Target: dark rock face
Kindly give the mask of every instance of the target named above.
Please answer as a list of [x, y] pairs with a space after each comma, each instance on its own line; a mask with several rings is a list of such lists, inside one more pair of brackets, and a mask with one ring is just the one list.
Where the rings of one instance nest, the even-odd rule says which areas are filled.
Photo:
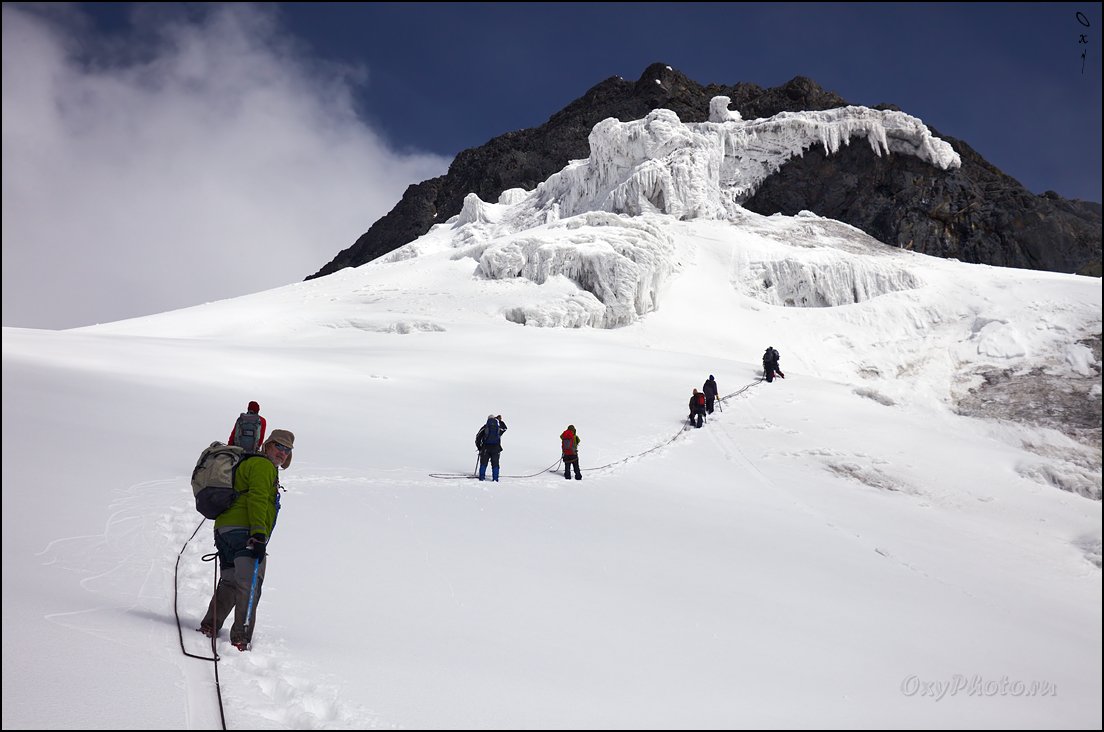
[[817, 146], [791, 161], [764, 182], [744, 207], [762, 214], [780, 212], [791, 216], [803, 209], [853, 225], [883, 242], [925, 254], [999, 266], [1100, 275], [1101, 247], [1101, 204], [1067, 200], [1050, 191], [1038, 197], [989, 164], [964, 142], [938, 133], [933, 127], [932, 133], [949, 142], [962, 159], [962, 168], [943, 172], [909, 155], [877, 157], [867, 145], [851, 145], [828, 157]]
[[[831, 157], [814, 147], [767, 179], [745, 207], [762, 214], [794, 214], [803, 209], [851, 224], [886, 243], [924, 253], [993, 265], [1101, 275], [1101, 204], [1067, 200], [1050, 191], [1038, 197], [989, 164], [964, 143], [938, 134], [948, 141], [962, 158], [962, 168], [945, 172], [904, 154], [879, 158], [865, 145], [850, 145]], [[588, 134], [596, 123], [611, 116], [623, 121], [639, 120], [656, 108], [672, 109], [684, 122], [706, 122], [710, 98], [724, 94], [745, 119], [769, 117], [783, 111], [823, 110], [848, 105], [847, 101], [801, 76], [770, 90], [751, 84], [702, 86], [662, 64], [652, 64], [635, 83], [616, 77], [604, 80], [539, 127], [504, 134], [479, 147], [458, 153], [447, 174], [409, 187], [396, 207], [308, 280], [365, 263], [410, 242], [461, 211], [464, 196], [473, 191], [484, 201], [497, 201], [500, 192], [513, 187], [530, 190], [571, 161], [589, 156]]]

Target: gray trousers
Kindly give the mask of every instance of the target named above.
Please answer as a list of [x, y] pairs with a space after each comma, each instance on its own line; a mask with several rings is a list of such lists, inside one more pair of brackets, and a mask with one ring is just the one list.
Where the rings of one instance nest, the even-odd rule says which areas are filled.
[[[255, 628], [263, 581], [267, 563], [267, 557], [261, 560], [257, 574], [256, 588], [253, 593], [252, 611], [248, 628], [245, 623], [256, 560], [248, 554], [235, 556], [244, 552], [244, 543], [236, 532], [216, 534], [216, 543], [219, 553], [221, 576], [201, 625], [213, 628], [216, 632], [221, 629], [230, 612], [234, 610], [234, 619], [230, 632], [230, 642], [235, 643], [250, 643]], [[249, 532], [243, 531], [246, 541]]]

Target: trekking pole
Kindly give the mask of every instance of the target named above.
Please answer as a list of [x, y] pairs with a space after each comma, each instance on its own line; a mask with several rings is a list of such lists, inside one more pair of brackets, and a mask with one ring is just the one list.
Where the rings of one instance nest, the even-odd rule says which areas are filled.
[[252, 577], [248, 606], [247, 607], [247, 612], [243, 626], [245, 630], [246, 637], [248, 637], [248, 628], [250, 626], [259, 571], [259, 566], [261, 559], [257, 558], [255, 561], [255, 565]]

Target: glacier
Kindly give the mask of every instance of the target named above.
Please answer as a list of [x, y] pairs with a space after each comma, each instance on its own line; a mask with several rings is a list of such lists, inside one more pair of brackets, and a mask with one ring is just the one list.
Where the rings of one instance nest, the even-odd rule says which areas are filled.
[[[503, 317], [517, 323], [545, 327], [624, 327], [659, 307], [663, 285], [679, 268], [676, 249], [653, 216], [680, 221], [720, 220], [740, 228], [758, 220], [740, 205], [789, 159], [816, 145], [832, 154], [855, 139], [865, 140], [877, 154], [909, 154], [945, 170], [962, 164], [949, 144], [933, 136], [920, 120], [904, 113], [853, 106], [823, 111], [782, 113], [766, 119], [743, 120], [723, 95], [711, 100], [709, 122], [684, 124], [673, 111], [659, 108], [638, 121], [603, 120], [590, 132], [590, 157], [572, 162], [531, 191], [508, 189], [493, 203], [469, 193], [459, 214], [427, 235], [383, 257], [381, 262], [397, 262], [450, 246], [457, 257], [477, 260], [476, 276], [494, 280], [525, 279], [559, 295], [534, 305], [528, 289], [525, 301], [502, 309]], [[868, 253], [885, 254], [886, 247], [856, 229], [809, 214], [801, 221], [769, 229], [782, 242], [803, 240], [813, 226], [833, 248], [856, 255], [826, 266], [807, 260], [808, 252], [747, 262], [739, 284], [749, 294], [771, 304], [801, 307], [828, 307], [856, 303], [894, 291], [918, 287], [921, 283], [904, 268], [869, 264]]]

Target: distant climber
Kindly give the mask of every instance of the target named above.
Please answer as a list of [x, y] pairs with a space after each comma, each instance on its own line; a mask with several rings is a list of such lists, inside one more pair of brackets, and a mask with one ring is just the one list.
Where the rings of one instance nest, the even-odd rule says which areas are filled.
[[705, 420], [706, 400], [705, 395], [701, 393], [695, 388], [689, 402], [690, 416], [690, 423], [697, 428], [701, 428]]
[[573, 466], [576, 481], [582, 479], [580, 468], [578, 452], [578, 446], [582, 440], [578, 437], [575, 425], [568, 425], [567, 429], [561, 433], [560, 437], [565, 479], [570, 479], [570, 470]]
[[485, 480], [487, 465], [489, 461], [492, 468], [492, 481], [499, 481], [500, 455], [502, 451], [501, 436], [508, 428], [500, 415], [488, 415], [486, 424], [478, 430], [475, 441], [479, 454], [479, 470], [478, 477], [480, 481]]
[[779, 363], [780, 355], [778, 351], [772, 347], [768, 347], [765, 351], [763, 357], [763, 365], [764, 379], [768, 382], [772, 382], [775, 375], [781, 378], [785, 378], [784, 373], [780, 371]]
[[713, 376], [711, 374], [703, 386], [703, 391], [706, 401], [706, 412], [711, 415], [714, 410], [714, 403], [718, 395], [718, 386]]
[[266, 422], [265, 418], [259, 415], [260, 405], [255, 401], [250, 401], [247, 406], [247, 411], [242, 413], [237, 419], [227, 442], [228, 446], [238, 446], [251, 453], [256, 453], [265, 442]]

